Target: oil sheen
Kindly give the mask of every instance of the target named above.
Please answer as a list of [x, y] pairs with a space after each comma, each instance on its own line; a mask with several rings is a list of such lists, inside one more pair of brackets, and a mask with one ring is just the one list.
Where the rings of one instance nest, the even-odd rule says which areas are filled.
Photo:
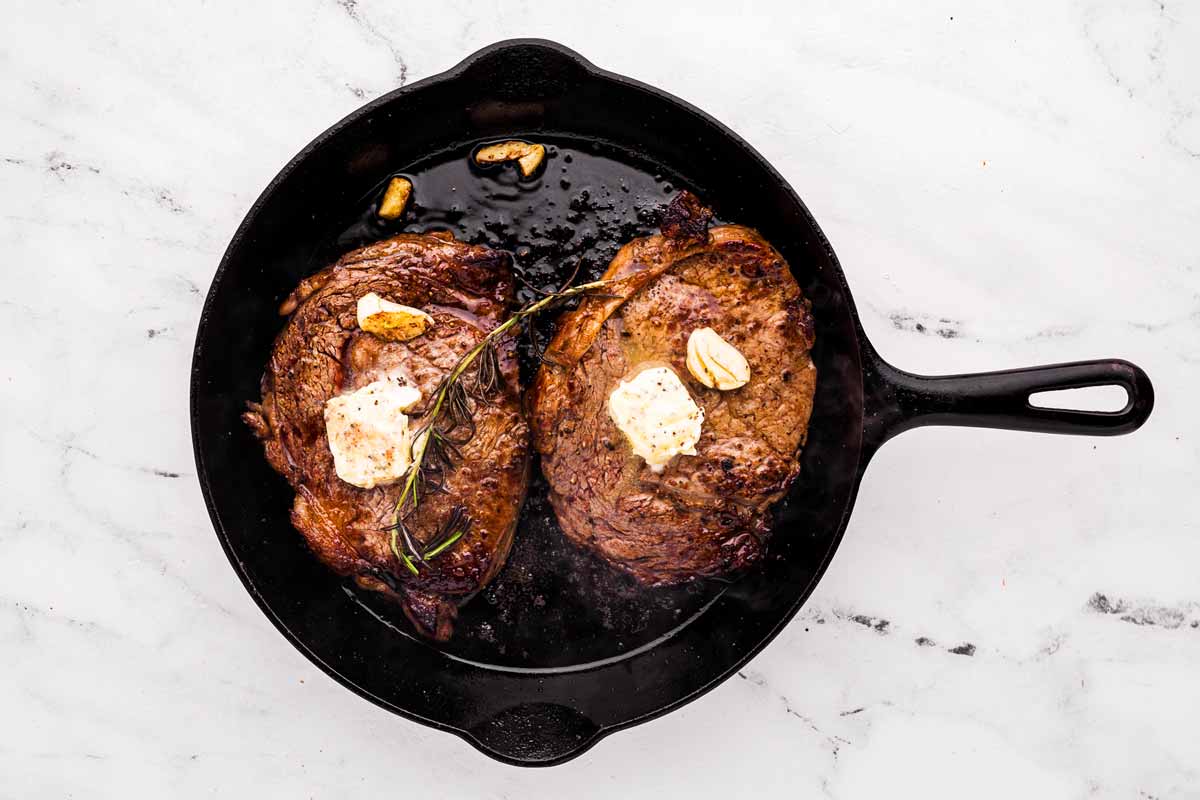
[[[511, 252], [519, 279], [518, 302], [527, 303], [541, 291], [557, 289], [578, 268], [580, 281], [597, 278], [621, 246], [633, 238], [657, 232], [659, 211], [681, 187], [678, 179], [620, 149], [598, 142], [559, 139], [532, 134], [516, 137], [547, 145], [545, 165], [532, 179], [521, 179], [515, 164], [476, 166], [470, 156], [482, 141], [409, 165], [399, 165], [368, 193], [313, 257], [314, 270], [352, 249], [400, 232], [450, 231], [461, 240]], [[670, 634], [712, 601], [724, 586], [702, 581], [678, 587], [648, 589], [566, 541], [558, 528], [535, 454], [529, 489], [507, 563], [495, 580], [462, 609], [454, 638], [439, 647], [450, 656], [501, 669], [572, 670], [634, 652]], [[407, 212], [391, 223], [378, 218], [377, 205], [391, 176], [406, 176], [414, 186]], [[402, 613], [384, 599], [355, 591], [355, 597], [387, 625], [407, 631]], [[523, 386], [528, 386], [539, 363], [529, 340], [519, 342]], [[555, 313], [538, 319], [534, 330], [544, 343], [553, 331]]]

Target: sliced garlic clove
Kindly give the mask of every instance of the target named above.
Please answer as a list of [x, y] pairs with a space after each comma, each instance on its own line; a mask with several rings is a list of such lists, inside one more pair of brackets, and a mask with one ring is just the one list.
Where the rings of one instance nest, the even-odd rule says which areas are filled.
[[408, 179], [401, 177], [393, 177], [389, 183], [379, 207], [378, 216], [386, 220], [395, 220], [402, 215], [408, 203], [412, 193], [413, 185]]
[[544, 160], [546, 150], [543, 145], [530, 143], [515, 140], [511, 140], [491, 145], [485, 146], [475, 153], [474, 160], [480, 165], [497, 163], [516, 160], [521, 176], [528, 178], [536, 172]]
[[740, 352], [710, 328], [701, 328], [693, 331], [689, 337], [685, 362], [692, 375], [705, 386], [725, 391], [735, 389], [745, 385], [750, 380], [750, 370], [748, 362]]
[[545, 147], [539, 144], [535, 144], [530, 147], [529, 152], [517, 159], [518, 166], [522, 177], [530, 177], [538, 170], [545, 156]]
[[406, 341], [422, 334], [432, 326], [433, 318], [424, 311], [388, 301], [373, 292], [359, 298], [357, 305], [357, 320], [360, 328], [381, 338], [396, 341]]
[[700, 347], [703, 337], [698, 335], [698, 331], [693, 331], [689, 338], [687, 343], [685, 363], [690, 373], [701, 383], [710, 388], [715, 388], [715, 380], [708, 366], [705, 362], [700, 352]]

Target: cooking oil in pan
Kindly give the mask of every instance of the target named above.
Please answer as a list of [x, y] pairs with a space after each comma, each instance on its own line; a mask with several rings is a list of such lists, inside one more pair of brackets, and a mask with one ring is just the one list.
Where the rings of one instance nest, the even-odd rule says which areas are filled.
[[[364, 199], [354, 218], [313, 257], [319, 266], [330, 262], [343, 252], [401, 232], [451, 231], [460, 240], [511, 252], [519, 278], [518, 301], [524, 303], [561, 286], [578, 269], [578, 282], [597, 278], [624, 242], [657, 232], [658, 213], [681, 186], [676, 176], [667, 175], [621, 150], [599, 143], [527, 137], [547, 145], [545, 163], [535, 176], [522, 180], [515, 164], [475, 166], [469, 146], [398, 170], [415, 185], [410, 205], [402, 218], [388, 223], [377, 216], [377, 204], [388, 179]], [[704, 581], [673, 588], [648, 589], [568, 542], [559, 530], [535, 454], [529, 491], [506, 565], [492, 583], [462, 608], [453, 639], [439, 646], [449, 656], [501, 669], [530, 670], [577, 669], [638, 651], [667, 636], [698, 614], [720, 594], [722, 585]], [[381, 621], [403, 632], [410, 629], [398, 607], [372, 593], [353, 592]], [[524, 337], [519, 345], [523, 385], [529, 386], [538, 363], [531, 341]], [[553, 331], [553, 314], [538, 319], [534, 329], [544, 343]]]

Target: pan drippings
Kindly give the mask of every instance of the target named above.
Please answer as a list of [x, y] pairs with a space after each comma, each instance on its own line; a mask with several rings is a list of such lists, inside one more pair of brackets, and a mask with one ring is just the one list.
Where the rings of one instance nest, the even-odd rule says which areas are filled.
[[[513, 253], [515, 269], [524, 284], [517, 293], [520, 304], [561, 286], [578, 269], [579, 282], [599, 275], [625, 241], [657, 232], [659, 211], [681, 186], [677, 178], [639, 163], [631, 154], [602, 144], [567, 141], [532, 135], [519, 138], [547, 145], [544, 167], [531, 179], [522, 178], [515, 163], [478, 167], [468, 146], [395, 171], [364, 198], [353, 219], [313, 256], [313, 269], [349, 250], [400, 232], [452, 231], [458, 239]], [[461, 611], [455, 638], [440, 647], [452, 656], [506, 669], [563, 669], [621, 656], [666, 636], [699, 611], [721, 591], [721, 584], [699, 583], [667, 589], [647, 589], [567, 542], [558, 527], [535, 456], [527, 499], [507, 563], [496, 579]], [[389, 222], [378, 217], [378, 204], [389, 181], [399, 175], [413, 182], [412, 196], [403, 217]], [[378, 617], [404, 631], [403, 615], [385, 600], [354, 593]], [[531, 380], [538, 363], [535, 345], [524, 336], [519, 345], [525, 386]], [[555, 314], [539, 319], [535, 331], [543, 343], [550, 337]]]

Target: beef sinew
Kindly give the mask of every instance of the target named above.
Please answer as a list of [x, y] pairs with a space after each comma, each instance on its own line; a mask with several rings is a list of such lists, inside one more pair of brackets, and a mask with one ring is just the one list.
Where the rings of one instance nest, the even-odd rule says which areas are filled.
[[[451, 634], [458, 607], [491, 580], [505, 562], [527, 483], [528, 430], [521, 411], [516, 360], [510, 343], [498, 348], [505, 388], [475, 408], [475, 435], [461, 447], [461, 457], [444, 478], [446, 493], [427, 492], [407, 522], [422, 548], [432, 542], [456, 505], [464, 506], [473, 521], [467, 535], [412, 574], [393, 554], [388, 530], [404, 481], [363, 490], [338, 478], [327, 439], [323, 410], [327, 400], [385, 377], [419, 388], [423, 399], [409, 413], [411, 430], [420, 429], [438, 384], [462, 355], [505, 318], [513, 298], [511, 261], [506, 254], [456, 241], [450, 234], [399, 235], [347, 254], [330, 267], [302, 281], [280, 309], [291, 317], [276, 341], [262, 381], [262, 403], [251, 403], [244, 419], [264, 443], [267, 460], [296, 490], [291, 519], [318, 558], [340, 575], [352, 577], [359, 586], [395, 597], [421, 634], [444, 641]], [[370, 291], [399, 304], [422, 309], [434, 318], [427, 332], [406, 341], [388, 341], [358, 329], [355, 303]]]
[[[616, 296], [588, 298], [561, 319], [533, 388], [531, 421], [559, 523], [569, 539], [648, 584], [668, 584], [731, 572], [761, 558], [769, 532], [772, 507], [798, 475], [817, 376], [810, 355], [815, 333], [810, 308], [782, 256], [755, 231], [737, 224], [708, 228], [712, 213], [693, 196], [682, 192], [664, 212], [660, 234], [635, 240], [620, 249], [603, 277], [620, 280], [604, 291]], [[607, 404], [614, 387], [647, 365], [668, 365], [678, 375], [705, 416], [696, 456], [678, 455], [658, 474], [645, 464], [610, 417]], [[689, 334], [706, 326], [714, 329], [745, 356], [752, 368], [749, 383], [729, 392], [706, 387], [690, 374], [685, 363]]]

